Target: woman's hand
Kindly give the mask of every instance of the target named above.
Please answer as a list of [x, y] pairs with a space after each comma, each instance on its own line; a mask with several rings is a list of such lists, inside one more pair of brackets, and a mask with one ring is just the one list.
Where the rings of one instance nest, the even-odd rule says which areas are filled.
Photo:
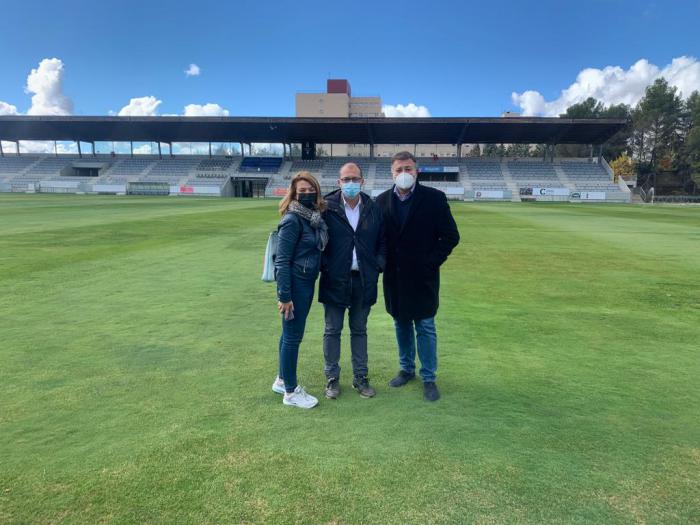
[[284, 319], [287, 320], [293, 319], [293, 313], [294, 309], [293, 302], [291, 301], [284, 303], [278, 301], [278, 307], [279, 313], [284, 315]]

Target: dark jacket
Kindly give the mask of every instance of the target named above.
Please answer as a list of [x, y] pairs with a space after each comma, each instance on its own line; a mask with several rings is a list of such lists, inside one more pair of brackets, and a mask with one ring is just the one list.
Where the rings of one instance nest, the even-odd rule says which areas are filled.
[[329, 229], [329, 241], [322, 255], [321, 275], [319, 289], [319, 302], [347, 307], [351, 304], [351, 272], [353, 247], [355, 247], [363, 290], [363, 306], [371, 306], [377, 301], [377, 285], [379, 274], [384, 270], [386, 259], [386, 247], [382, 212], [367, 194], [361, 193], [360, 214], [356, 232], [353, 230], [346, 216], [341, 191], [337, 190], [325, 196], [328, 207], [322, 215]]
[[402, 226], [398, 216], [395, 196], [393, 187], [379, 195], [376, 202], [384, 214], [387, 243], [387, 262], [383, 282], [386, 309], [390, 315], [402, 321], [422, 319], [433, 317], [437, 312], [439, 304], [439, 268], [459, 242], [460, 236], [444, 192], [416, 183], [406, 219]]
[[321, 253], [318, 247], [318, 231], [305, 219], [294, 213], [288, 212], [281, 218], [278, 228], [278, 238], [277, 253], [275, 259], [275, 273], [277, 284], [277, 290], [278, 300], [285, 303], [291, 300], [292, 279], [302, 279], [315, 280], [318, 276], [320, 267]]

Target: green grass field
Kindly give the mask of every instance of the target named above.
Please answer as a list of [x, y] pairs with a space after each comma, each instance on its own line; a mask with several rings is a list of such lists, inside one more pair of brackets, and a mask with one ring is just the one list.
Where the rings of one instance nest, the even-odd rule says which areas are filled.
[[[269, 389], [276, 372], [279, 328], [274, 286], [259, 281], [266, 237], [277, 221], [275, 201], [0, 194], [0, 523], [298, 523], [319, 524], [534, 523], [700, 523], [700, 208], [599, 205], [453, 204], [463, 241], [442, 269], [441, 308], [437, 318], [442, 399], [435, 404], [424, 403], [418, 382], [394, 391], [385, 385], [398, 369], [393, 327], [380, 299], [370, 318], [370, 377], [379, 394], [372, 400], [361, 399], [350, 388], [349, 347], [344, 333], [340, 399], [307, 411], [285, 407]], [[314, 304], [300, 355], [300, 379], [310, 392], [322, 396], [322, 306]]]

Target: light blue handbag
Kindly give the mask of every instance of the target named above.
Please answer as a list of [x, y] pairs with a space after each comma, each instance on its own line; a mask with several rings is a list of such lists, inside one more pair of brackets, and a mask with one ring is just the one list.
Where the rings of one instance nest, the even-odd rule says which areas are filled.
[[273, 230], [269, 235], [265, 253], [263, 271], [261, 279], [265, 282], [275, 282], [275, 269], [274, 264], [277, 252], [278, 236], [278, 232]]

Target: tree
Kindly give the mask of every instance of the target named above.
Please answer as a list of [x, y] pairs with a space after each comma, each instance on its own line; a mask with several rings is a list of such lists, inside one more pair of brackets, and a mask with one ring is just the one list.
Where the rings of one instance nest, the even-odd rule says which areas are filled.
[[677, 159], [678, 151], [682, 142], [682, 124], [684, 105], [674, 86], [670, 86], [664, 78], [659, 78], [652, 85], [647, 87], [645, 94], [632, 114], [633, 122], [633, 150], [638, 162], [645, 163], [648, 171], [657, 171], [659, 160], [669, 156], [673, 165]]
[[530, 148], [528, 144], [510, 144], [506, 149], [506, 155], [513, 157], [528, 157], [530, 154]]
[[[604, 108], [603, 104], [591, 96], [582, 102], [573, 105], [568, 108], [565, 113], [560, 114], [560, 118], [575, 119], [588, 119], [599, 118]], [[555, 155], [559, 157], [585, 157], [590, 155], [590, 146], [582, 144], [561, 144], [556, 146], [555, 151]]]
[[537, 157], [541, 158], [544, 157], [546, 146], [545, 144], [538, 144], [534, 146], [536, 147], [530, 149], [530, 156], [533, 157]]
[[630, 180], [636, 175], [636, 171], [632, 161], [626, 154], [622, 154], [610, 163], [610, 165], [614, 173], [616, 182], [621, 176], [625, 180]]
[[486, 157], [494, 157], [498, 156], [498, 146], [495, 144], [487, 144], [485, 145], [483, 155]]
[[[570, 119], [595, 119], [599, 118], [612, 119], [629, 119], [631, 114], [631, 108], [625, 104], [613, 105], [606, 108], [603, 103], [590, 96], [584, 101], [571, 106], [559, 117]], [[609, 140], [604, 147], [603, 155], [608, 158], [616, 158], [623, 153], [628, 151], [628, 143], [630, 132], [629, 127], [625, 127]], [[591, 155], [590, 145], [557, 145], [555, 155], [562, 157], [585, 157]]]
[[686, 107], [688, 126], [687, 132], [683, 147], [683, 163], [690, 179], [693, 183], [692, 191], [695, 192], [700, 186], [700, 92], [694, 91], [688, 98], [686, 102]]
[[629, 146], [630, 137], [632, 132], [631, 123], [631, 117], [632, 111], [631, 107], [625, 104], [620, 104], [616, 105], [612, 105], [602, 110], [600, 114], [600, 118], [613, 119], [624, 119], [628, 121], [628, 125], [625, 126], [606, 142], [603, 147], [603, 156], [609, 159], [614, 159], [624, 154], [631, 155], [631, 149]]
[[575, 119], [582, 119], [599, 118], [601, 113], [604, 111], [604, 104], [592, 97], [588, 97], [585, 101], [573, 105], [568, 108], [565, 113], [558, 115], [562, 118]]
[[471, 157], [477, 157], [481, 156], [481, 149], [479, 144], [474, 144], [470, 150], [468, 154]]

